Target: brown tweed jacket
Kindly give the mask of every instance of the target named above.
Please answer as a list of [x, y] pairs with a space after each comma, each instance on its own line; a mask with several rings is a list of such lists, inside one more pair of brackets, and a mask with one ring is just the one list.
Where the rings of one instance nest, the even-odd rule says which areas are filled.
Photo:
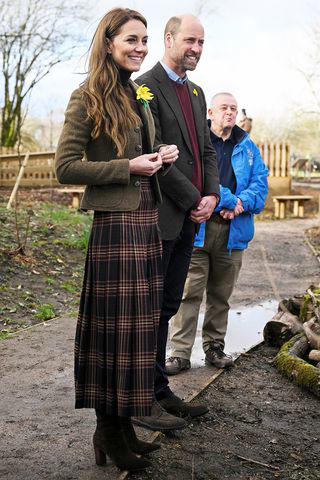
[[[124, 154], [124, 158], [117, 158], [113, 141], [104, 133], [94, 140], [91, 136], [93, 125], [92, 120], [88, 117], [80, 88], [73, 91], [65, 113], [65, 121], [58, 144], [56, 154], [56, 174], [59, 182], [63, 184], [86, 185], [80, 208], [104, 211], [128, 211], [137, 209], [139, 205], [141, 192], [139, 175], [129, 175], [129, 160], [142, 154], [142, 141], [140, 127], [135, 127], [129, 133], [129, 138]], [[146, 128], [149, 154], [153, 152], [155, 133], [153, 118], [150, 109], [139, 104], [140, 113]], [[151, 181], [157, 202], [161, 203], [162, 199], [157, 176], [153, 174]], [[139, 87], [130, 80], [130, 84], [135, 90]], [[165, 176], [167, 168], [160, 174]]]

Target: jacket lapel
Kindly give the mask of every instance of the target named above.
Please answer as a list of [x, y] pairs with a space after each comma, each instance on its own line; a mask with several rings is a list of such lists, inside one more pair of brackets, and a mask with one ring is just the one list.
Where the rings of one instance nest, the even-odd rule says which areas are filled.
[[188, 132], [186, 125], [181, 107], [176, 93], [172, 84], [167, 74], [159, 62], [155, 67], [155, 75], [159, 83], [159, 87], [162, 93], [164, 98], [171, 109], [177, 120], [179, 126], [183, 135], [185, 141], [191, 153], [192, 153], [192, 149]]
[[192, 107], [194, 117], [194, 121], [197, 135], [198, 139], [198, 143], [200, 152], [202, 155], [204, 148], [204, 132], [202, 124], [202, 123], [203, 122], [198, 120], [202, 120], [202, 115], [200, 101], [201, 101], [199, 95], [193, 92], [197, 90], [196, 89], [188, 80], [188, 86]]

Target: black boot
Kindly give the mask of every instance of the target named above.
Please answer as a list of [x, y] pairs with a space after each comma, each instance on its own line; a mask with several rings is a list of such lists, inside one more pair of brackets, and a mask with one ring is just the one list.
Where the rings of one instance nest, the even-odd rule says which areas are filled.
[[93, 441], [96, 463], [98, 465], [105, 465], [106, 461], [106, 455], [108, 455], [115, 465], [121, 470], [136, 471], [145, 469], [152, 464], [146, 459], [137, 457], [129, 448], [126, 442], [121, 429], [118, 416], [105, 415], [96, 410], [97, 420], [97, 427], [93, 437]]
[[126, 441], [129, 447], [134, 453], [142, 455], [150, 453], [155, 450], [160, 449], [160, 444], [147, 442], [138, 439], [131, 421], [131, 417], [119, 417], [121, 428]]

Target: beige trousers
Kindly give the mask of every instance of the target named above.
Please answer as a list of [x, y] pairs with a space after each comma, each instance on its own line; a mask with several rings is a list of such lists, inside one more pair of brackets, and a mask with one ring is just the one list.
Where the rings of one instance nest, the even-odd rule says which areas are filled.
[[209, 220], [206, 225], [206, 231], [204, 247], [200, 248], [194, 248], [180, 308], [177, 314], [172, 318], [170, 326], [172, 355], [186, 359], [190, 359], [192, 349], [196, 335], [199, 311], [205, 289], [206, 289], [206, 307], [202, 333], [202, 340], [204, 352], [209, 348], [209, 343], [213, 341], [218, 342], [224, 347], [224, 340], [227, 328], [229, 305], [229, 299], [232, 293], [240, 271], [242, 263], [243, 250], [233, 250], [230, 256], [227, 246], [230, 226], [226, 224], [216, 223]]

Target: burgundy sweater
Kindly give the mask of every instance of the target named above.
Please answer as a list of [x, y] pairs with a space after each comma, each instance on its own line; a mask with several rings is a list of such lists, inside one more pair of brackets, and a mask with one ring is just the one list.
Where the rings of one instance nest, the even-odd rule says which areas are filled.
[[196, 205], [198, 205], [201, 199], [202, 193], [202, 171], [201, 162], [198, 143], [192, 106], [188, 89], [187, 82], [183, 84], [179, 84], [175, 81], [171, 80], [177, 95], [179, 102], [181, 106], [185, 121], [188, 132], [194, 158], [194, 166], [192, 180], [193, 185], [198, 189], [199, 193], [199, 198]]

